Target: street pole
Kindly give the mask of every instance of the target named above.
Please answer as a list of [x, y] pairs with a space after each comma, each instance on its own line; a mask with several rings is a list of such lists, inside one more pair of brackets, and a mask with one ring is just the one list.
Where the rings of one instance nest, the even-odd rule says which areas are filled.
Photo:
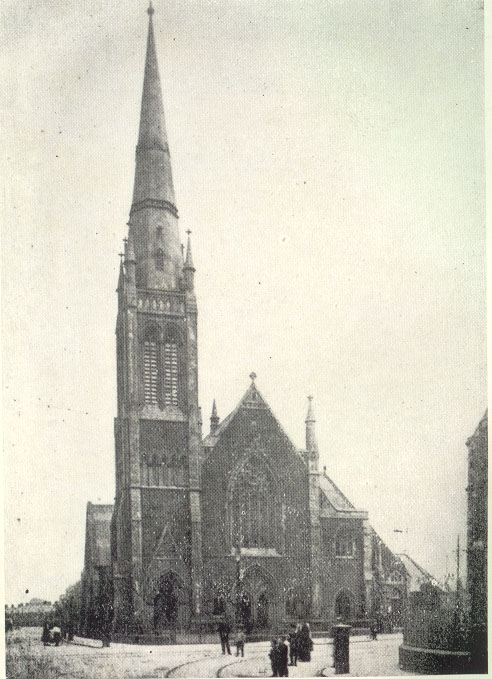
[[237, 547], [236, 566], [236, 625], [240, 624], [239, 623], [240, 617], [240, 600], [241, 570], [241, 551], [240, 540]]

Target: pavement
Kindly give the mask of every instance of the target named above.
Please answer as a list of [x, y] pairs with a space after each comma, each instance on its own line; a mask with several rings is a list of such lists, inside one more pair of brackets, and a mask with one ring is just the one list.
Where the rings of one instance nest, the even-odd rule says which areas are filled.
[[[101, 648], [101, 642], [78, 638], [59, 647], [44, 647], [40, 641], [41, 631], [34, 628], [14, 631], [11, 641], [7, 640], [7, 655], [9, 655], [9, 645], [15, 654], [49, 662], [56, 674], [51, 676], [67, 676], [71, 679], [101, 679], [117, 677], [121, 679], [162, 679], [166, 677], [271, 677], [271, 669], [268, 654], [270, 647], [269, 642], [246, 643], [244, 657], [236, 657], [235, 647], [231, 647], [232, 655], [223, 655], [218, 644], [149, 646], [112, 643], [109, 648]], [[371, 641], [365, 637], [352, 637], [350, 641], [350, 672], [347, 676], [394, 676], [406, 674], [398, 668], [398, 648], [402, 641], [401, 634], [379, 635], [378, 641]], [[289, 668], [289, 677], [332, 676], [332, 639], [315, 639], [311, 661]]]

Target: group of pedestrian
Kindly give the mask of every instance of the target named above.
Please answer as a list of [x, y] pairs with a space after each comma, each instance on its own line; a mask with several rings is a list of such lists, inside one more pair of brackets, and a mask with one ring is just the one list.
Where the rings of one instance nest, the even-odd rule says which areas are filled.
[[[222, 620], [218, 626], [218, 631], [220, 639], [222, 651], [222, 654], [226, 654], [231, 655], [229, 636], [231, 632], [231, 624], [226, 620]], [[233, 636], [236, 647], [236, 656], [244, 657], [244, 651], [246, 636], [243, 627], [239, 626]]]
[[311, 659], [311, 653], [313, 649], [313, 644], [310, 627], [309, 623], [305, 622], [294, 627], [289, 635], [289, 641], [291, 665], [297, 665], [297, 660], [304, 662], [309, 662]]
[[[293, 666], [297, 666], [297, 661], [308, 662], [311, 660], [311, 654], [313, 647], [309, 623], [305, 622], [293, 627], [289, 635], [276, 637], [272, 639], [269, 655], [272, 668], [272, 676], [277, 677], [284, 677], [288, 676], [288, 665]], [[290, 657], [290, 663], [287, 662]]]
[[53, 644], [58, 647], [60, 644], [62, 639], [62, 635], [61, 628], [56, 623], [50, 628], [49, 624], [45, 621], [43, 628], [41, 640], [44, 646], [47, 646]]
[[[298, 661], [307, 662], [311, 661], [311, 653], [313, 649], [313, 643], [309, 623], [305, 622], [293, 626], [289, 635], [274, 637], [271, 642], [271, 648], [269, 654], [272, 670], [272, 677], [288, 677], [288, 665], [296, 666]], [[232, 632], [232, 641], [236, 646], [236, 656], [244, 657], [246, 637], [244, 626], [239, 625], [233, 633], [229, 619], [225, 618], [218, 623], [217, 629], [220, 639], [222, 654], [232, 655], [230, 637]]]

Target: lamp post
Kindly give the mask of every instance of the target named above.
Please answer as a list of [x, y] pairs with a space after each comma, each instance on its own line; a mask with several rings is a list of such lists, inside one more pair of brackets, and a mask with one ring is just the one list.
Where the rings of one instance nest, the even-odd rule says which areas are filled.
[[240, 539], [236, 548], [236, 624], [240, 624], [240, 617], [241, 609], [240, 611], [241, 601], [241, 550]]

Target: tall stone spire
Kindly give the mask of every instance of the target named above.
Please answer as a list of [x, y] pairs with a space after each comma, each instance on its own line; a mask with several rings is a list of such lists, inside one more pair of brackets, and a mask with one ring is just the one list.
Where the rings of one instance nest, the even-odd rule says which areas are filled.
[[148, 33], [138, 142], [136, 150], [136, 162], [133, 199], [130, 214], [130, 233], [133, 237], [135, 250], [137, 286], [153, 289], [178, 290], [181, 286], [183, 266], [179, 236], [169, 148], [165, 124], [161, 86], [154, 35], [153, 18], [154, 10], [151, 2], [148, 10], [149, 18]]
[[137, 159], [132, 210], [143, 200], [149, 199], [166, 201], [176, 210], [168, 141], [166, 131], [160, 79], [154, 36], [153, 19], [154, 10], [151, 3], [148, 10], [149, 16], [149, 21], [147, 45], [137, 151]]

